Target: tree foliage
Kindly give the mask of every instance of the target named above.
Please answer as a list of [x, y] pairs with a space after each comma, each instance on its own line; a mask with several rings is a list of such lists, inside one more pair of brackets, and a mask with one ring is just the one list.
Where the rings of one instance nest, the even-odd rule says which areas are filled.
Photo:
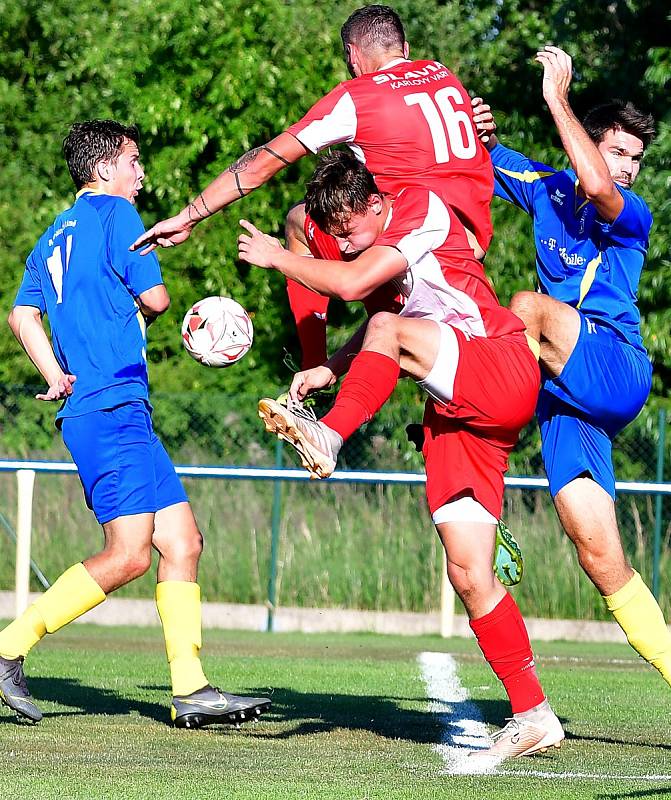
[[[0, 313], [9, 311], [27, 253], [55, 213], [72, 201], [72, 188], [59, 147], [70, 124], [77, 119], [109, 116], [139, 124], [147, 179], [138, 207], [147, 224], [171, 214], [244, 151], [271, 138], [301, 116], [317, 98], [346, 76], [339, 41], [339, 25], [358, 4], [350, 2], [314, 3], [304, 0], [212, 0], [206, 4], [169, 0], [44, 0], [0, 0], [0, 286]], [[579, 114], [598, 101], [615, 96], [629, 97], [657, 116], [660, 135], [650, 151], [637, 188], [651, 205], [656, 220], [648, 265], [640, 288], [645, 338], [656, 365], [655, 395], [667, 397], [671, 364], [671, 172], [671, 120], [667, 101], [671, 68], [667, 11], [655, 0], [614, 0], [606, 4], [528, 0], [401, 0], [397, 4], [415, 55], [439, 58], [453, 68], [472, 92], [484, 95], [496, 110], [502, 140], [534, 157], [561, 167], [565, 160], [541, 94], [541, 74], [532, 57], [539, 46], [551, 42], [569, 50], [577, 71], [571, 99]], [[288, 375], [281, 362], [284, 348], [295, 351], [296, 343], [282, 281], [277, 275], [247, 267], [236, 260], [237, 219], [243, 214], [267, 231], [279, 233], [288, 207], [299, 199], [314, 162], [306, 158], [257, 192], [197, 229], [188, 244], [160, 256], [173, 303], [169, 312], [151, 328], [149, 353], [153, 385], [165, 391], [210, 390], [259, 393], [286, 383]], [[182, 315], [193, 301], [210, 294], [232, 295], [253, 313], [257, 344], [235, 370], [205, 370], [183, 354], [178, 333]], [[496, 202], [494, 211], [496, 235], [487, 266], [503, 301], [534, 282], [530, 227], [523, 215]], [[9, 333], [0, 336], [0, 383], [35, 382], [35, 374]], [[345, 335], [358, 312], [346, 308], [333, 315]]]

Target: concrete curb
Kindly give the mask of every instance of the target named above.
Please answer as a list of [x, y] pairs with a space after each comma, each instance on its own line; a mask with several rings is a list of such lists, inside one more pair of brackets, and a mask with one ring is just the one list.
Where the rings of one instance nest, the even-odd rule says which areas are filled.
[[[274, 628], [275, 632], [332, 633], [366, 632], [407, 635], [438, 635], [440, 631], [439, 613], [385, 612], [339, 609], [282, 608], [275, 609]], [[553, 641], [560, 640], [626, 643], [626, 638], [617, 623], [573, 620], [552, 620], [532, 617], [525, 619], [531, 641]], [[111, 597], [101, 605], [85, 614], [77, 622], [111, 626], [120, 625], [154, 626], [160, 623], [153, 600], [126, 599]], [[268, 612], [266, 606], [219, 603], [203, 603], [203, 628], [266, 631]], [[0, 619], [14, 619], [15, 597], [13, 592], [0, 592]], [[472, 637], [466, 616], [458, 615], [454, 619], [453, 636]], [[30, 594], [31, 602], [40, 595]]]

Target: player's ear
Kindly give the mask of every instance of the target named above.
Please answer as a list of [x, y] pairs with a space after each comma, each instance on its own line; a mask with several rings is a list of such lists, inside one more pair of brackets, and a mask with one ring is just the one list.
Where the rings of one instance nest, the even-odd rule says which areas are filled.
[[112, 165], [110, 161], [106, 160], [102, 160], [97, 163], [95, 168], [96, 176], [99, 180], [105, 181], [109, 181], [112, 176]]
[[376, 193], [369, 198], [368, 203], [369, 208], [375, 215], [379, 215], [383, 209], [383, 203], [381, 195]]
[[408, 59], [410, 51], [408, 42], [404, 40], [403, 47], [403, 54], [405, 59]]
[[345, 45], [347, 67], [352, 77], [357, 77], [361, 74], [360, 63], [360, 53], [357, 46], [351, 42]]

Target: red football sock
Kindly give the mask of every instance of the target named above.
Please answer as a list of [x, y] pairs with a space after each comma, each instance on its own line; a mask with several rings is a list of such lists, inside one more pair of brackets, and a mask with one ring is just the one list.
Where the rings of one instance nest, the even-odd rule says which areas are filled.
[[392, 394], [398, 380], [400, 372], [399, 364], [392, 358], [386, 355], [372, 351], [362, 351], [354, 359], [347, 375], [336, 397], [334, 406], [321, 420], [326, 425], [346, 439], [350, 436], [363, 424], [372, 418]]
[[510, 700], [513, 714], [524, 712], [542, 703], [545, 697], [536, 673], [533, 655], [526, 627], [518, 607], [511, 595], [507, 594], [497, 606], [485, 616], [470, 621], [470, 625], [476, 636], [479, 645], [486, 659], [496, 675], [502, 682]]
[[287, 279], [287, 291], [290, 307], [295, 320], [298, 337], [301, 349], [301, 369], [305, 370], [323, 364], [327, 359], [326, 336], [326, 316], [329, 303], [329, 298], [310, 290], [294, 281]]

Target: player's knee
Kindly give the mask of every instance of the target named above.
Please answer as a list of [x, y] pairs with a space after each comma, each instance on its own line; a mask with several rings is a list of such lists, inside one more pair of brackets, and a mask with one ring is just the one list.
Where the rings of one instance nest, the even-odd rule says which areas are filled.
[[576, 543], [577, 556], [580, 566], [592, 581], [599, 585], [602, 578], [618, 574], [627, 568], [623, 553], [615, 552], [614, 548], [603, 546], [594, 541]]
[[478, 565], [471, 565], [465, 566], [448, 562], [447, 572], [451, 584], [459, 597], [467, 608], [474, 602], [476, 602], [484, 591], [490, 589], [493, 582], [493, 572], [490, 568], [483, 573], [483, 569]]
[[151, 551], [148, 549], [138, 552], [126, 553], [118, 553], [115, 557], [117, 569], [120, 574], [127, 583], [136, 579], [142, 576], [148, 571], [151, 566]]
[[509, 308], [515, 314], [529, 327], [537, 322], [540, 317], [541, 311], [539, 300], [542, 296], [535, 292], [527, 291], [522, 291], [515, 294], [511, 300]]
[[379, 312], [371, 316], [368, 322], [366, 332], [366, 341], [385, 339], [383, 340], [398, 339], [398, 331], [399, 315], [386, 312]]
[[199, 529], [196, 527], [185, 536], [181, 544], [183, 552], [183, 558], [188, 561], [198, 561], [202, 553], [204, 541], [203, 537]]
[[178, 531], [167, 531], [160, 535], [155, 535], [153, 543], [163, 558], [170, 562], [182, 564], [197, 563], [203, 549], [203, 537], [197, 526], [193, 525]]

